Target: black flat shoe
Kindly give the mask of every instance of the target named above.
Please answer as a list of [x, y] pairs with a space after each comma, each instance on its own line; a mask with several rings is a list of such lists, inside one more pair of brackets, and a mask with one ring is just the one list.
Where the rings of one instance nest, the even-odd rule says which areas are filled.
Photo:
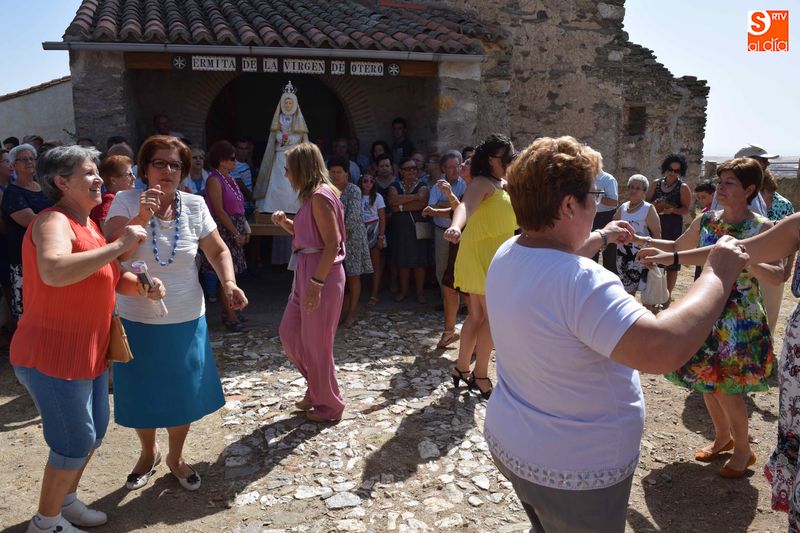
[[150, 469], [145, 473], [141, 474], [133, 472], [128, 475], [126, 481], [125, 485], [127, 489], [132, 490], [138, 489], [146, 485], [150, 479], [155, 473], [157, 465], [160, 464], [162, 458], [160, 452], [158, 452]]

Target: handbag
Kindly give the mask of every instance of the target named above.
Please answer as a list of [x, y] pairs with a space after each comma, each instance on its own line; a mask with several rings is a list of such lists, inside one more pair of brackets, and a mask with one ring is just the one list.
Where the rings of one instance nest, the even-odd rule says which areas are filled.
[[656, 267], [650, 267], [647, 275], [647, 279], [645, 287], [641, 293], [641, 303], [646, 306], [660, 305], [666, 303], [669, 298], [669, 291], [667, 285], [666, 271], [663, 268], [655, 266]]
[[411, 213], [409, 212], [409, 216], [414, 224], [415, 228], [416, 239], [418, 240], [433, 239], [433, 226], [431, 222], [423, 221], [415, 221]]
[[111, 318], [109, 344], [107, 354], [107, 360], [111, 362], [126, 363], [133, 359], [133, 355], [130, 348], [125, 330], [120, 318], [115, 310]]

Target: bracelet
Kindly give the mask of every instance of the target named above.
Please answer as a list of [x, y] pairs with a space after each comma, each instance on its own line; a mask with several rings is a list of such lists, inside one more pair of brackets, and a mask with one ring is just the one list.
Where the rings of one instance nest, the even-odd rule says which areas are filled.
[[378, 234], [378, 239], [384, 239], [385, 237], [385, 235], [381, 234], [379, 236]]
[[679, 256], [677, 251], [674, 251], [673, 254], [673, 265], [671, 266], [675, 266], [679, 265]]
[[325, 286], [324, 285], [324, 282], [315, 277], [312, 276], [310, 279], [311, 282], [321, 287]]
[[607, 247], [608, 243], [608, 239], [605, 231], [601, 230], [602, 229], [597, 229], [596, 232], [601, 236], [602, 240], [601, 250], [603, 250]]
[[652, 237], [650, 236], [648, 236], [645, 240], [645, 245], [646, 247], [650, 247], [652, 241]]

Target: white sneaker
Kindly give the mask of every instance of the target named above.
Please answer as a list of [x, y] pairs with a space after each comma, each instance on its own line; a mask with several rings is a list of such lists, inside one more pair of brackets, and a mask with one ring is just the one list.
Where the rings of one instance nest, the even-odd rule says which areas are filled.
[[27, 529], [27, 533], [86, 533], [86, 532], [73, 526], [69, 521], [62, 516], [58, 521], [55, 526], [47, 529], [42, 529], [36, 526], [34, 520], [31, 520]]
[[92, 527], [102, 525], [107, 522], [107, 516], [105, 512], [90, 509], [82, 502], [77, 499], [67, 506], [62, 508], [61, 512], [63, 517], [72, 524], [83, 527]]

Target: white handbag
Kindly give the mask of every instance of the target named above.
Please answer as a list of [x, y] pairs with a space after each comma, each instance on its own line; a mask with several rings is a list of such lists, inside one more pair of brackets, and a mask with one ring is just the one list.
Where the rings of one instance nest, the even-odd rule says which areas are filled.
[[643, 305], [650, 306], [665, 304], [669, 298], [669, 291], [667, 285], [666, 271], [659, 266], [649, 267], [645, 288], [641, 292], [641, 301]]

